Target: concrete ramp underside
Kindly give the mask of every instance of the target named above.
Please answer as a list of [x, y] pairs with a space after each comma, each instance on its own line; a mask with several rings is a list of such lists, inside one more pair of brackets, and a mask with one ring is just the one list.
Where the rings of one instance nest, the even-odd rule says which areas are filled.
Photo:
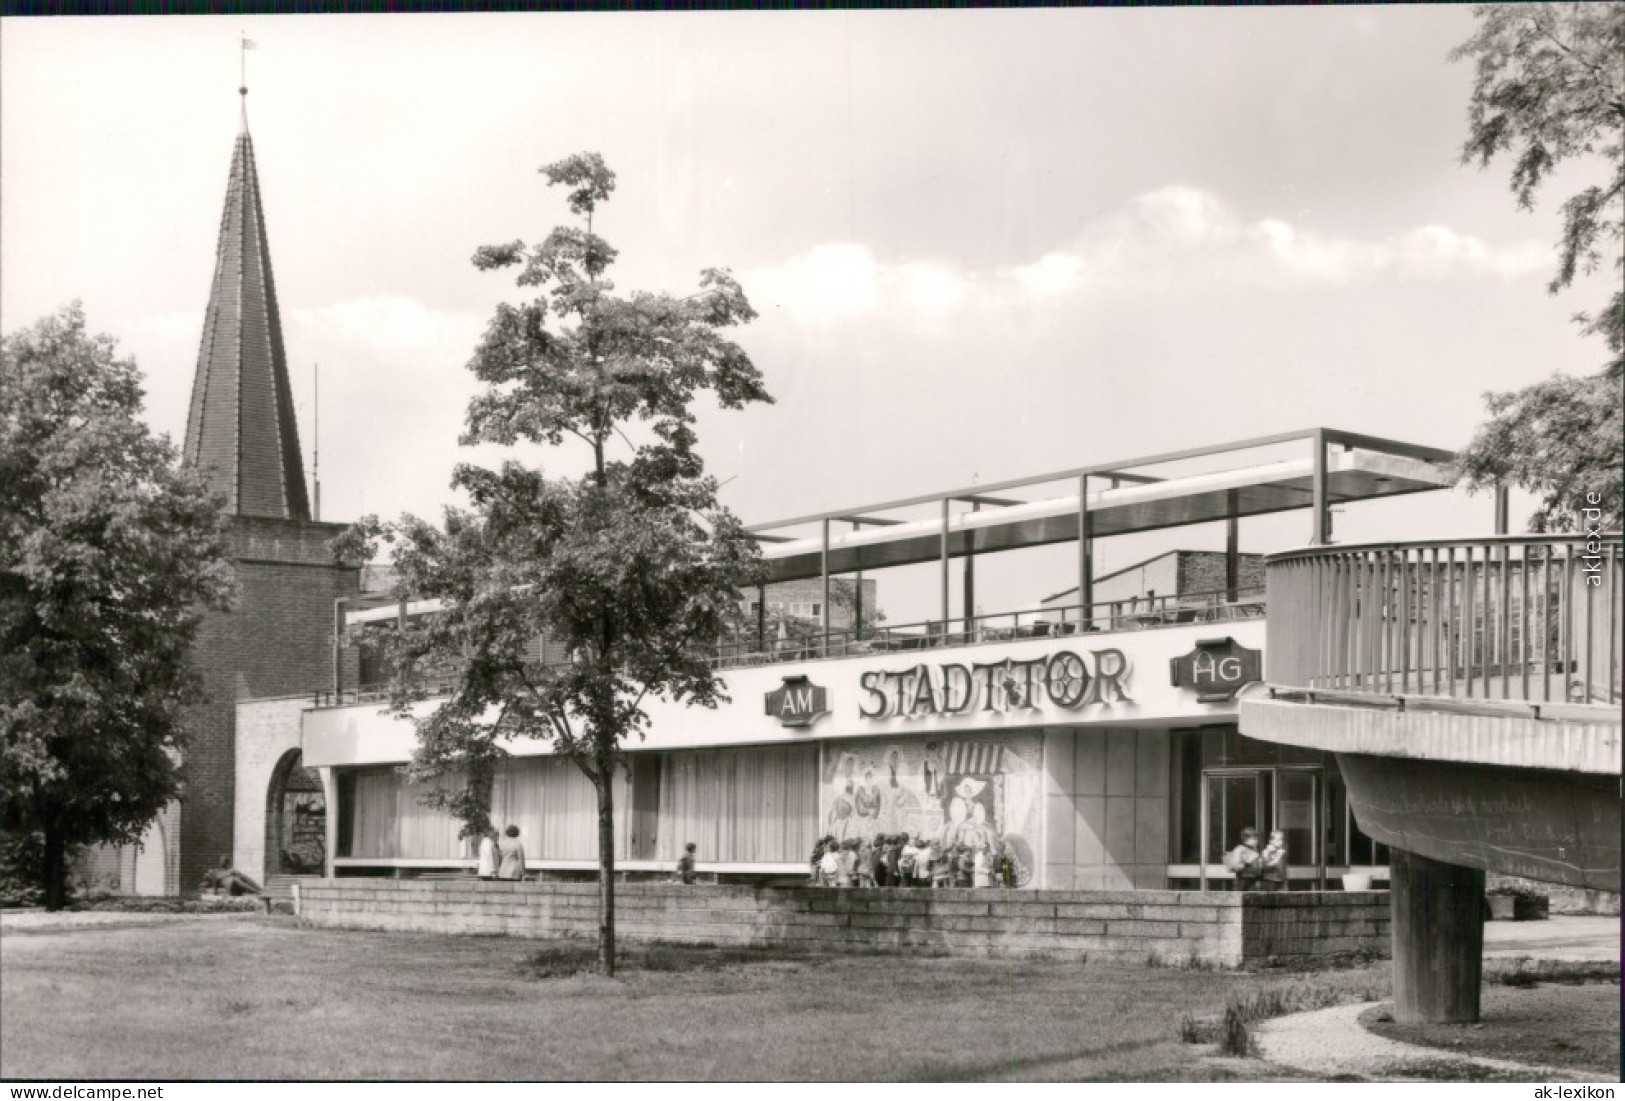
[[1384, 844], [1445, 863], [1577, 887], [1618, 892], [1621, 885], [1621, 801], [1619, 776], [1341, 753], [1336, 756], [1348, 789], [1350, 803], [1361, 830]]

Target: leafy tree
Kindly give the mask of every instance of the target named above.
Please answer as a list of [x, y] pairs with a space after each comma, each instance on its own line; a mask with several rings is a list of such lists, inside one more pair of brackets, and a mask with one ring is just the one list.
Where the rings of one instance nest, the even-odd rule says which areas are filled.
[[226, 609], [233, 591], [222, 512], [196, 475], [180, 470], [168, 439], [153, 437], [138, 418], [143, 393], [134, 361], [117, 358], [111, 337], [87, 335], [82, 309], [76, 304], [0, 341], [0, 757], [4, 757], [0, 815], [7, 837], [38, 836], [46, 906], [57, 909], [64, 903], [69, 853], [78, 844], [133, 842], [181, 788], [182, 707], [200, 697], [200, 681], [188, 658], [204, 608]]
[[1553, 295], [1571, 286], [1576, 277], [1610, 267], [1618, 273], [1614, 292], [1601, 312], [1575, 315], [1583, 333], [1602, 336], [1611, 355], [1600, 375], [1579, 381], [1559, 376], [1514, 393], [1485, 395], [1490, 418], [1460, 458], [1460, 470], [1470, 489], [1510, 481], [1540, 495], [1540, 505], [1528, 522], [1532, 530], [1578, 529], [1587, 492], [1603, 497], [1607, 527], [1619, 529], [1625, 480], [1620, 456], [1622, 384], [1625, 377], [1625, 185], [1625, 3], [1575, 4], [1479, 5], [1477, 33], [1452, 53], [1452, 60], [1473, 59], [1477, 67], [1462, 160], [1485, 167], [1504, 153], [1512, 157], [1511, 187], [1521, 208], [1532, 211], [1538, 190], [1559, 165], [1571, 161], [1597, 166], [1603, 177], [1564, 201], [1557, 270], [1547, 288]]
[[[757, 543], [719, 503], [696, 449], [693, 406], [704, 391], [725, 409], [770, 399], [750, 358], [723, 333], [755, 316], [740, 287], [724, 269], [703, 271], [700, 292], [684, 297], [638, 292], [618, 297], [605, 274], [617, 251], [593, 231], [594, 215], [615, 189], [615, 176], [593, 152], [543, 167], [548, 184], [569, 187], [569, 206], [585, 224], [554, 229], [539, 246], [517, 242], [478, 249], [473, 260], [479, 269], [518, 268], [517, 285], [542, 289], [529, 303], [499, 306], [468, 366], [487, 388], [470, 403], [462, 442], [561, 444], [570, 436], [590, 448], [593, 468], [582, 478], [553, 478], [511, 460], [495, 470], [460, 464], [452, 482], [470, 498], [469, 509], [447, 509], [441, 528], [409, 516], [390, 526], [369, 518], [354, 530], [366, 551], [380, 537], [394, 542], [399, 595], [440, 601], [440, 612], [411, 621], [393, 640], [392, 708], [417, 724], [412, 773], [441, 781], [434, 798], [463, 821], [465, 837], [486, 826], [493, 777], [510, 741], [545, 736], [596, 788], [600, 871], [600, 961], [606, 974], [615, 970], [613, 778], [625, 741], [648, 726], [643, 701], [654, 696], [712, 707], [725, 698], [706, 651], [738, 625], [739, 585], [755, 583], [760, 566]], [[427, 664], [455, 672], [451, 696], [427, 715], [413, 709], [424, 691], [412, 671]], [[561, 645], [571, 660], [549, 665], [535, 659], [534, 639]], [[633, 445], [625, 429], [641, 427], [646, 440]], [[611, 458], [611, 449], [624, 446], [630, 457]]]

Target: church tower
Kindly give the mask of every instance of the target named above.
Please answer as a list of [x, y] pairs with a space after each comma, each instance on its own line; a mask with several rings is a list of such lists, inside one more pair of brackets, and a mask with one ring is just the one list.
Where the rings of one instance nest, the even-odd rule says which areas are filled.
[[302, 521], [311, 520], [252, 139], [245, 120], [234, 148], [185, 437], [184, 462], [205, 472], [211, 488], [225, 497], [229, 510], [238, 515]]
[[360, 570], [336, 563], [330, 545], [347, 525], [313, 522], [308, 500], [255, 153], [247, 124], [245, 86], [243, 125], [235, 140], [188, 417], [182, 462], [202, 472], [231, 515], [231, 552], [240, 592], [234, 611], [206, 615], [195, 653], [208, 696], [189, 716], [173, 890], [190, 890], [223, 854], [265, 853], [265, 867], [241, 867], [253, 878], [277, 871], [278, 838], [238, 838], [236, 831], [263, 832], [267, 801], [282, 798], [265, 790], [244, 790], [273, 768], [298, 771], [298, 750], [271, 744], [253, 729], [237, 730], [241, 702], [304, 695], [326, 685], [331, 672], [335, 600], [358, 593]]

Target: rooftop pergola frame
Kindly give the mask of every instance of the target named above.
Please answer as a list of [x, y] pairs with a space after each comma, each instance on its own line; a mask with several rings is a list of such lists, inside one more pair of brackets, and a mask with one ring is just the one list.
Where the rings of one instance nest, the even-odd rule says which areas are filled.
[[[1093, 544], [1096, 539], [1210, 522], [1226, 522], [1227, 601], [1238, 600], [1240, 519], [1303, 508], [1311, 511], [1310, 547], [1329, 545], [1333, 505], [1442, 489], [1453, 486], [1451, 451], [1327, 428], [1309, 429], [1128, 459], [754, 525], [746, 529], [760, 542], [767, 575], [758, 590], [756, 636], [759, 650], [766, 645], [766, 585], [820, 577], [823, 587], [819, 653], [830, 654], [832, 579], [845, 575], [856, 576], [854, 623], [862, 625], [863, 571], [939, 561], [941, 617], [925, 625], [947, 634], [950, 626], [950, 560], [963, 559], [965, 638], [974, 637], [975, 556], [1075, 541], [1080, 619], [1093, 614]], [[438, 600], [403, 601], [389, 592], [340, 599], [335, 606], [335, 635], [341, 637], [347, 625], [406, 619], [437, 610]], [[1153, 474], [1147, 468], [1235, 456], [1236, 464], [1197, 474]], [[1243, 452], [1294, 445], [1301, 454], [1281, 460], [1240, 462]], [[1495, 494], [1495, 531], [1506, 533], [1507, 503], [1504, 489]], [[334, 691], [342, 688], [341, 647], [334, 646]], [[935, 515], [925, 519], [895, 515], [929, 506]]]
[[[941, 630], [950, 624], [950, 559], [964, 559], [964, 609], [968, 620], [974, 607], [975, 556], [1076, 541], [1079, 605], [1086, 610], [1093, 606], [1093, 543], [1095, 539], [1219, 521], [1227, 523], [1227, 596], [1235, 601], [1239, 575], [1239, 520], [1298, 508], [1311, 510], [1310, 546], [1330, 543], [1332, 507], [1337, 504], [1449, 488], [1455, 481], [1449, 469], [1456, 456], [1447, 450], [1321, 427], [1191, 448], [753, 525], [747, 529], [760, 541], [767, 574], [759, 591], [757, 637], [765, 636], [766, 584], [822, 578], [821, 630], [828, 649], [831, 585], [835, 576], [855, 575], [858, 602], [853, 621], [862, 623], [862, 573], [867, 570], [940, 561]], [[1146, 469], [1295, 444], [1303, 455], [1196, 474], [1160, 476]], [[1496, 491], [1496, 531], [1506, 531], [1505, 490]], [[934, 505], [934, 519], [900, 518], [895, 513]], [[1063, 485], [1062, 493], [1033, 496], [1034, 490]], [[811, 526], [817, 534], [797, 534]]]

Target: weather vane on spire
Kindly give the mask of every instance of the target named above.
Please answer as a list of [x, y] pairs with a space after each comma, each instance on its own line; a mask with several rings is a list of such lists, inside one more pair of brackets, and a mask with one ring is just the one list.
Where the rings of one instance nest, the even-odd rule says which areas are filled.
[[240, 83], [239, 94], [246, 97], [248, 90], [246, 84], [246, 52], [257, 48], [257, 44], [252, 40], [248, 39], [244, 33], [240, 31]]
[[246, 83], [246, 52], [257, 48], [256, 43], [246, 37], [245, 32], [240, 32], [240, 80], [239, 93], [242, 98], [242, 124], [246, 130], [246, 98], [248, 91]]

